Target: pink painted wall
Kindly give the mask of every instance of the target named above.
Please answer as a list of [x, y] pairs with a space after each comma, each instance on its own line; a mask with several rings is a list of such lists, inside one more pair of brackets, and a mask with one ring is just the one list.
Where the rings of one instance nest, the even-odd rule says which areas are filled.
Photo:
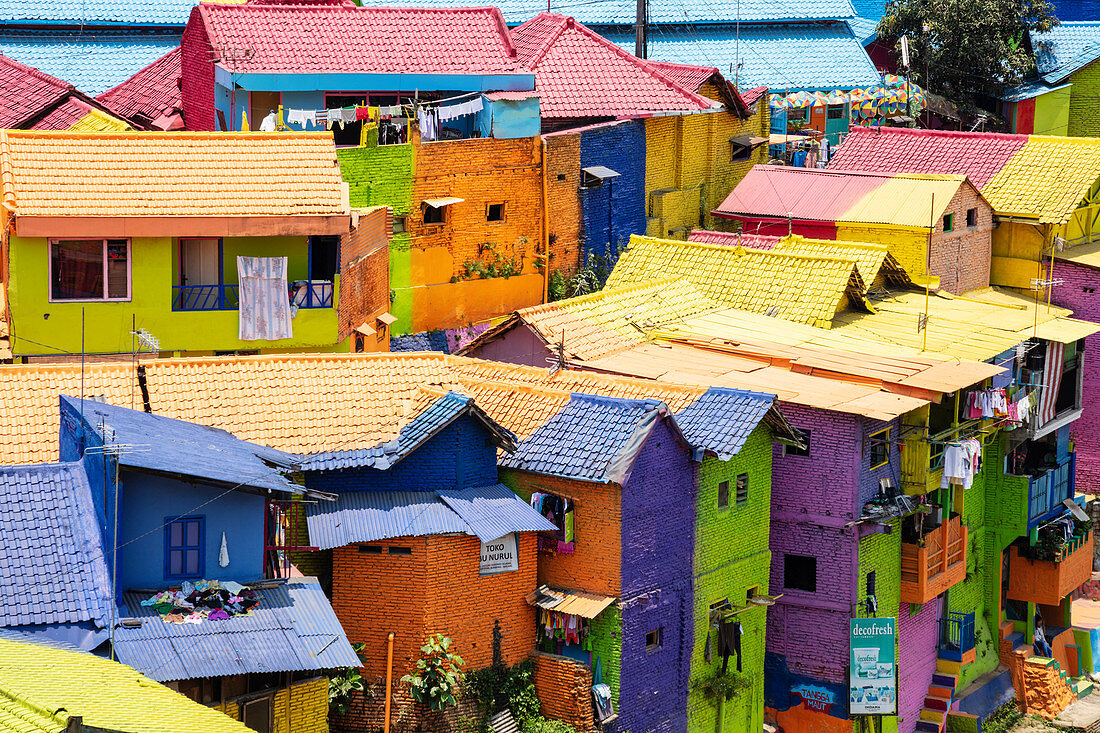
[[911, 617], [908, 603], [902, 603], [898, 611], [899, 665], [898, 713], [900, 718], [899, 733], [913, 733], [936, 666], [938, 635], [938, 621], [940, 617], [940, 599], [936, 598], [923, 605], [918, 613]]
[[501, 338], [491, 341], [463, 355], [487, 360], [547, 368], [550, 354], [542, 340], [526, 325], [520, 325], [511, 329]]

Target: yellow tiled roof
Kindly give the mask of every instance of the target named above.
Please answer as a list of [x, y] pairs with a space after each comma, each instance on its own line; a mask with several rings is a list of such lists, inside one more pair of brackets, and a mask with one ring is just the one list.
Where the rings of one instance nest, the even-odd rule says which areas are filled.
[[134, 130], [129, 124], [122, 120], [99, 110], [94, 109], [67, 129], [71, 132], [91, 133], [96, 132], [128, 132]]
[[209, 707], [197, 703], [126, 666], [91, 654], [8, 640], [0, 638], [0, 733], [58, 733], [67, 730], [70, 717], [81, 717], [83, 725], [92, 728], [133, 733], [247, 733], [250, 728]]
[[1100, 138], [1076, 138], [1033, 135], [983, 189], [982, 193], [999, 215], [1035, 218], [1041, 223], [1060, 224], [1067, 222], [1076, 208], [1081, 204], [1089, 190], [1100, 177]]
[[607, 288], [591, 294], [522, 309], [516, 313], [517, 318], [506, 321], [500, 328], [509, 329], [519, 320], [534, 328], [548, 344], [556, 344], [564, 337], [567, 357], [592, 359], [646, 340], [645, 332], [654, 327], [714, 308], [715, 304], [699, 292], [690, 282], [682, 278], [666, 278], [649, 282]]
[[168, 132], [90, 133], [0, 130], [0, 181], [4, 201], [14, 205], [16, 215], [82, 217], [210, 217], [340, 215], [349, 213], [347, 188], [341, 179], [332, 136], [326, 133], [184, 133]]
[[718, 304], [758, 313], [772, 312], [782, 319], [828, 328], [841, 305], [846, 291], [852, 290], [861, 295], [864, 285], [857, 268], [857, 260], [836, 256], [809, 256], [778, 251], [754, 250], [631, 235], [629, 248], [621, 255], [608, 280], [607, 287], [629, 285], [672, 276], [683, 277], [694, 285], [706, 296]]
[[865, 285], [870, 285], [883, 270], [890, 280], [897, 283], [908, 282], [908, 276], [902, 267], [893, 256], [889, 254], [887, 245], [869, 243], [812, 239], [797, 235], [782, 238], [772, 250], [815, 257], [837, 257], [854, 260]]

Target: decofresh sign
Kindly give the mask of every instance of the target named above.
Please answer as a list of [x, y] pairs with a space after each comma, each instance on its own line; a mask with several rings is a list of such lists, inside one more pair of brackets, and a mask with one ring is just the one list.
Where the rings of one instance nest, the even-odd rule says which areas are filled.
[[853, 714], [895, 715], [897, 707], [897, 684], [895, 658], [896, 638], [896, 618], [876, 618], [854, 619], [850, 621], [850, 673], [849, 677], [850, 695], [849, 712]]

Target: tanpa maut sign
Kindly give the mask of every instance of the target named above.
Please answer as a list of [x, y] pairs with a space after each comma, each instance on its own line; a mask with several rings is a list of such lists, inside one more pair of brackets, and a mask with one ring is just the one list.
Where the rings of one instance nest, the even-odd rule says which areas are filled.
[[518, 557], [516, 535], [512, 533], [481, 545], [479, 575], [483, 576], [518, 570]]

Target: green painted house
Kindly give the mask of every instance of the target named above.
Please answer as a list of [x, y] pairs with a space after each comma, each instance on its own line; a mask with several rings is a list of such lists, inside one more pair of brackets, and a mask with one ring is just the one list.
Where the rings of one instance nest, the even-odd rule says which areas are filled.
[[1100, 137], [1100, 121], [1096, 101], [1100, 93], [1100, 27], [1100, 21], [1066, 21], [1045, 33], [1032, 33], [1030, 38], [1039, 77], [1005, 93], [1003, 112], [1010, 125], [1010, 130], [1017, 133], [1085, 137]]

